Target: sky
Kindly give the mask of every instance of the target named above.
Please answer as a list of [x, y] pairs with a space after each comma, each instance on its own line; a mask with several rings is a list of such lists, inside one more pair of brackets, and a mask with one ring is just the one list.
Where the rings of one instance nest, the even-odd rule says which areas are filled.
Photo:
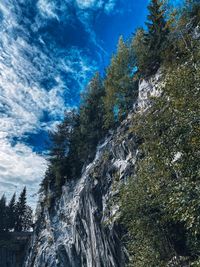
[[25, 185], [29, 195], [29, 202], [33, 207], [36, 201], [38, 188], [47, 166], [46, 162], [48, 131], [55, 129], [58, 122], [62, 120], [64, 112], [79, 105], [80, 93], [85, 87], [88, 81], [97, 70], [103, 72], [110, 59], [111, 54], [115, 51], [118, 38], [121, 34], [126, 38], [132, 35], [137, 27], [143, 26], [146, 19], [148, 0], [0, 0], [0, 7], [0, 195], [5, 193], [8, 199], [15, 191], [19, 193]]

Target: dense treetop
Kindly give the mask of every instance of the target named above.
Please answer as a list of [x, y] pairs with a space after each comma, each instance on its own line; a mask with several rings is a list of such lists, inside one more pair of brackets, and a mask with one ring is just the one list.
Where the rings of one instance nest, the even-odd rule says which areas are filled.
[[16, 194], [13, 195], [9, 203], [7, 205], [5, 196], [3, 195], [0, 200], [0, 232], [17, 231], [15, 232], [29, 231], [32, 227], [33, 224], [32, 211], [31, 207], [27, 205], [26, 196], [26, 188], [25, 186], [19, 197], [18, 201], [16, 201]]

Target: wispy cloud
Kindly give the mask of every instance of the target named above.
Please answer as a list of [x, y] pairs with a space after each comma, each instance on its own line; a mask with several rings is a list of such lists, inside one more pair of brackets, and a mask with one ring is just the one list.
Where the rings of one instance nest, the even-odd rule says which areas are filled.
[[65, 110], [79, 104], [79, 94], [86, 84], [89, 78], [95, 71], [102, 55], [106, 53], [101, 46], [101, 41], [97, 38], [94, 28], [93, 21], [96, 15], [102, 13], [109, 15], [114, 11], [116, 2], [121, 0], [22, 0], [18, 1], [12, 0], [1, 0], [0, 5], [0, 127], [0, 195], [5, 192], [9, 197], [15, 191], [19, 192], [25, 184], [32, 193], [37, 192], [39, 183], [46, 169], [45, 154], [36, 154], [34, 144], [29, 141], [33, 135], [40, 137], [40, 132], [46, 132], [54, 127], [62, 118]]
[[[65, 8], [56, 1], [47, 1], [43, 0], [35, 1], [21, 1], [3, 0], [0, 4], [0, 18], [1, 22], [0, 27], [0, 85], [0, 194], [7, 193], [12, 194], [16, 189], [21, 190], [24, 185], [28, 185], [31, 191], [36, 192], [38, 188], [39, 182], [44, 174], [46, 166], [46, 161], [44, 157], [35, 153], [31, 144], [27, 145], [25, 141], [27, 136], [38, 132], [42, 130], [46, 131], [54, 127], [57, 122], [62, 119], [65, 109], [78, 104], [79, 94], [91, 73], [96, 69], [96, 62], [92, 60], [89, 54], [84, 50], [92, 40], [81, 40], [86, 42], [79, 45], [77, 40], [78, 34], [87, 35], [79, 19], [72, 16], [73, 11], [71, 6], [70, 1], [66, 1]], [[72, 38], [74, 28], [78, 31], [77, 37]], [[65, 17], [65, 21], [64, 27], [62, 21]], [[71, 18], [71, 24], [67, 20]]]
[[32, 149], [23, 144], [18, 143], [13, 146], [5, 139], [0, 139], [0, 148], [1, 146], [0, 153], [0, 194], [4, 194], [4, 192], [9, 199], [14, 192], [16, 192], [19, 194], [25, 184], [28, 188], [29, 194], [29, 201], [33, 205], [35, 202], [35, 197], [33, 198], [30, 196], [37, 193], [38, 185], [44, 172], [46, 168], [46, 162], [44, 158], [40, 156], [35, 153], [33, 153]]

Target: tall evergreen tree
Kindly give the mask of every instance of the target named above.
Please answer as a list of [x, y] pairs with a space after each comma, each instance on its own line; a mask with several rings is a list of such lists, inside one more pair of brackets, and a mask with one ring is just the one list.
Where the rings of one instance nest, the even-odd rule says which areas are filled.
[[83, 165], [85, 163], [93, 158], [97, 144], [104, 135], [105, 131], [103, 127], [103, 114], [104, 116], [103, 99], [104, 93], [105, 93], [102, 81], [99, 73], [96, 73], [89, 83], [84, 94], [82, 96], [82, 102], [80, 108], [79, 114], [77, 114], [76, 123], [73, 132], [70, 148], [70, 153], [69, 158], [71, 169], [71, 176], [77, 176], [79, 175]]
[[166, 25], [167, 25], [166, 21], [164, 17], [165, 15], [165, 11], [163, 1], [157, 0], [152, 0], [148, 7], [149, 13], [148, 18], [148, 22], [146, 22], [147, 28], [148, 26], [147, 40], [149, 43], [150, 50], [151, 49], [160, 49], [164, 40], [166, 39], [166, 35], [168, 31]]
[[71, 126], [72, 128], [74, 122], [72, 121], [74, 120], [73, 111], [71, 112], [66, 113], [64, 119], [62, 123], [58, 124], [56, 129], [54, 132], [50, 132], [50, 141], [51, 143], [49, 156], [50, 156], [49, 160], [53, 163], [58, 163], [58, 162], [63, 160], [67, 155], [68, 153], [70, 140], [71, 134]]
[[168, 32], [167, 24], [165, 18], [165, 12], [164, 5], [163, 1], [159, 0], [152, 0], [149, 6], [148, 7], [149, 13], [148, 18], [148, 22], [146, 22], [146, 24], [148, 28], [148, 32], [146, 36], [146, 42], [149, 48], [149, 55], [150, 57], [149, 68], [157, 70], [156, 69], [160, 66], [161, 60], [161, 54], [163, 47], [164, 43], [166, 40]]
[[18, 201], [16, 205], [16, 218], [15, 231], [21, 232], [23, 227], [23, 216], [25, 212], [26, 208], [26, 187], [24, 187], [23, 191], [21, 193]]
[[125, 43], [121, 36], [119, 39], [117, 51], [116, 55], [113, 55], [110, 65], [107, 69], [105, 83], [105, 91], [106, 93], [104, 98], [105, 114], [104, 118], [105, 122], [105, 128], [107, 129], [111, 128], [125, 116], [130, 109], [133, 104], [134, 100], [136, 96], [137, 87], [133, 80], [133, 76], [135, 67], [135, 60], [133, 54], [132, 46], [128, 43]]
[[84, 142], [82, 142], [82, 151], [83, 149], [85, 155], [84, 158], [88, 156], [91, 156], [90, 153], [95, 150], [96, 146], [98, 142], [102, 137], [104, 132], [103, 127], [103, 113], [104, 115], [103, 103], [104, 89], [102, 81], [100, 76], [99, 73], [96, 73], [89, 83], [85, 93], [83, 94], [82, 99], [82, 103], [80, 109], [80, 129]]
[[6, 199], [5, 195], [3, 195], [0, 200], [0, 232], [4, 232], [7, 228], [7, 214]]
[[29, 231], [33, 224], [33, 217], [32, 212], [33, 214], [31, 207], [27, 205], [26, 204], [26, 208], [23, 218], [23, 229], [21, 230], [25, 231]]
[[159, 67], [162, 61], [162, 53], [163, 53], [169, 31], [169, 26], [166, 20], [165, 21], [166, 10], [164, 5], [164, 1], [158, 0], [151, 0], [151, 1], [148, 7], [149, 12], [148, 19], [146, 23], [147, 27], [147, 32], [139, 30], [136, 34], [135, 39], [133, 39], [133, 46], [135, 53], [137, 63], [140, 75], [143, 76], [148, 76], [155, 73]]
[[7, 225], [9, 230], [13, 230], [15, 228], [16, 212], [16, 194], [14, 193], [8, 205], [7, 212]]
[[50, 134], [51, 145], [50, 150], [50, 158], [49, 156], [50, 165], [46, 174], [45, 180], [47, 181], [49, 178], [52, 182], [48, 185], [52, 185], [55, 186], [56, 192], [59, 194], [62, 186], [64, 183], [66, 177], [69, 177], [70, 168], [68, 159], [69, 147], [72, 137], [73, 130], [75, 123], [76, 119], [75, 112], [74, 110], [66, 113], [63, 122], [58, 125], [56, 131], [51, 133]]

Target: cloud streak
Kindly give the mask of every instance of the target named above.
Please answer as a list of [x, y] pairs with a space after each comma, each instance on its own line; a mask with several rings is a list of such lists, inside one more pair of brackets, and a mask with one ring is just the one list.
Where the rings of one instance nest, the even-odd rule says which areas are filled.
[[[36, 149], [31, 142], [27, 143], [27, 139], [31, 140], [31, 136], [41, 132], [46, 132], [62, 119], [65, 110], [78, 105], [79, 101], [79, 93], [84, 87], [92, 73], [96, 70], [103, 51], [95, 34], [91, 21], [95, 12], [111, 13], [116, 3], [112, 0], [81, 0], [36, 0], [3, 0], [0, 4], [0, 116], [0, 195], [6, 193], [9, 198], [14, 191], [19, 192], [25, 184], [31, 192], [37, 193], [39, 182], [44, 174], [47, 164], [44, 155], [35, 153]], [[36, 201], [30, 199], [32, 205]]]

